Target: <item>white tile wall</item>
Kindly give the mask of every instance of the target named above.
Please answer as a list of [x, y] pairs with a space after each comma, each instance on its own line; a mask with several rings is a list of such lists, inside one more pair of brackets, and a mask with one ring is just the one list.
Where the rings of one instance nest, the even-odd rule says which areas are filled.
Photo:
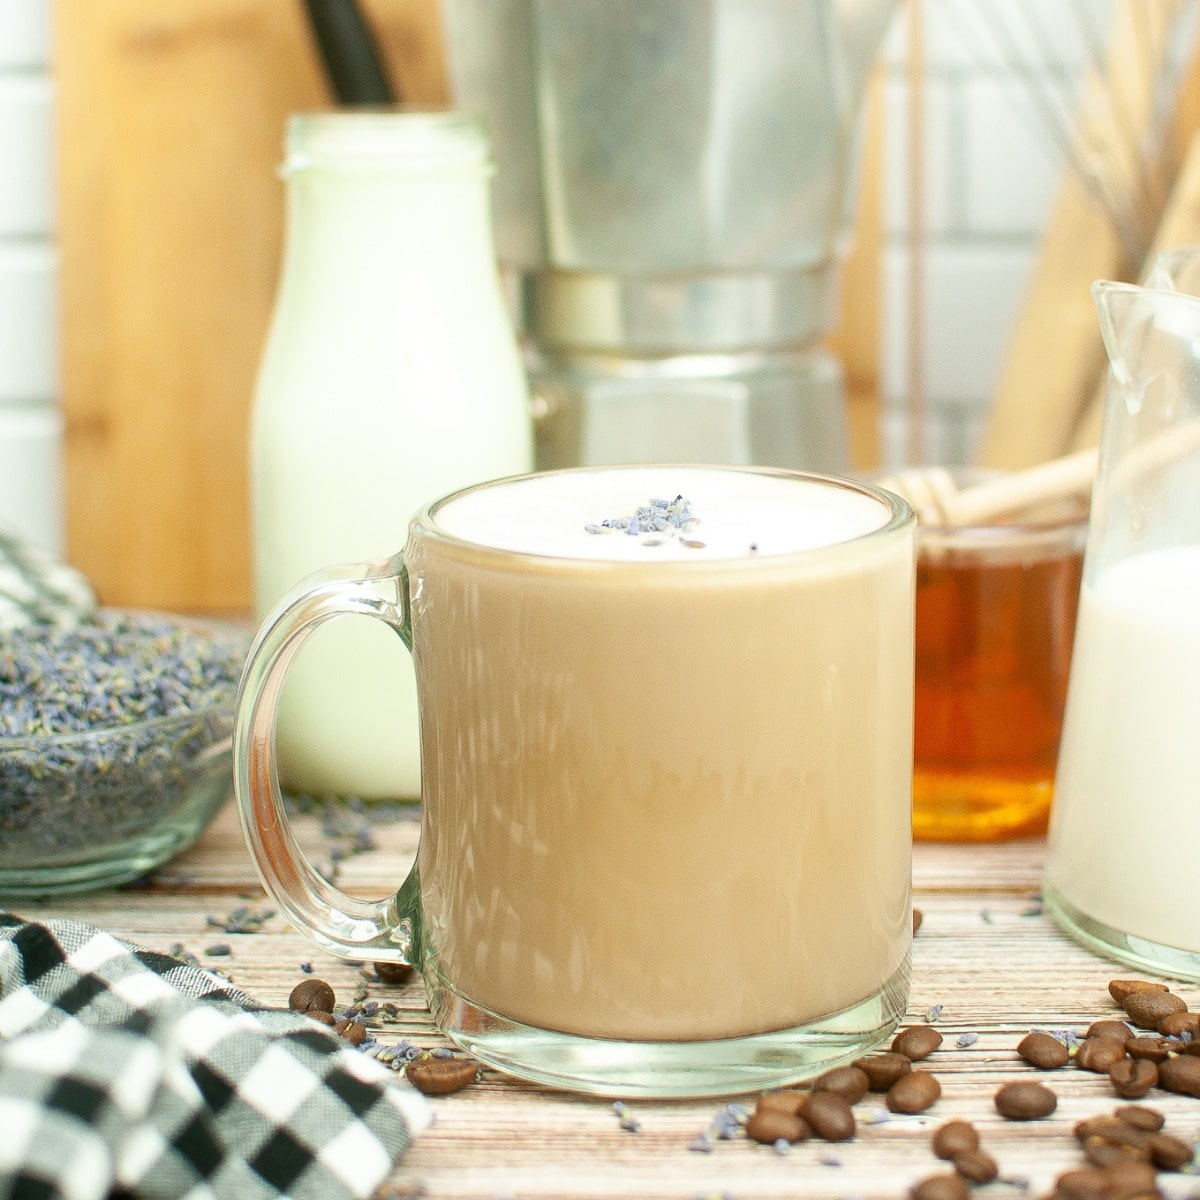
[[[55, 227], [54, 154], [54, 85], [46, 72], [10, 71], [0, 74], [0, 166], [0, 236], [32, 235], [44, 236]], [[29, 0], [0, 0], [0, 4], [25, 3]]]
[[[1048, 112], [1036, 102], [1061, 84], [1069, 103], [1080, 69], [1098, 45], [1103, 50], [1112, 0], [907, 0], [920, 5], [925, 53], [923, 104], [922, 316], [923, 456], [927, 461], [962, 463], [971, 461], [1036, 258], [1039, 240], [1065, 166]], [[884, 395], [883, 440], [885, 463], [892, 467], [906, 459], [910, 442], [907, 428], [911, 233], [907, 205], [909, 182], [907, 40], [910, 16], [902, 3], [884, 49], [887, 140], [884, 173], [886, 250], [881, 272], [881, 384]]]
[[30, 67], [41, 69], [52, 61], [52, 9], [49, 0], [0, 0], [0, 68], [6, 69]]
[[1030, 94], [1029, 86], [1019, 80], [966, 77], [958, 87], [963, 133], [961, 148], [962, 188], [961, 229], [967, 237], [1016, 237], [1024, 242], [1039, 237], [1047, 218], [1063, 172], [1063, 156]]
[[60, 402], [60, 365], [55, 186], [55, 84], [52, 71], [52, 0], [0, 0], [0, 524], [58, 551], [63, 549], [62, 456], [63, 429]]

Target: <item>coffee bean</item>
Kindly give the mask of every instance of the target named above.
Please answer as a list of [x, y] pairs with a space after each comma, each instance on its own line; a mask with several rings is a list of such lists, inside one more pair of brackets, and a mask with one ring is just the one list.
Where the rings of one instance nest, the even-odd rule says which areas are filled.
[[1087, 1139], [1082, 1148], [1086, 1159], [1093, 1165], [1105, 1169], [1127, 1162], [1149, 1162], [1149, 1150], [1108, 1142], [1098, 1139]]
[[943, 1038], [940, 1032], [928, 1025], [911, 1026], [900, 1032], [892, 1041], [891, 1048], [893, 1052], [902, 1054], [911, 1061], [920, 1061], [926, 1058], [942, 1044]]
[[1074, 1134], [1081, 1144], [1093, 1141], [1105, 1141], [1113, 1144], [1129, 1146], [1140, 1149], [1148, 1144], [1150, 1133], [1115, 1116], [1098, 1116], [1079, 1121], [1074, 1128]]
[[1181, 1045], [1177, 1048], [1180, 1054], [1200, 1056], [1200, 1037], [1190, 1042]]
[[868, 1076], [870, 1091], [875, 1092], [886, 1092], [902, 1075], [911, 1071], [911, 1060], [903, 1054], [892, 1052], [881, 1052], [859, 1059], [855, 1064]]
[[1106, 1179], [1108, 1200], [1161, 1200], [1162, 1194], [1158, 1188], [1156, 1174], [1154, 1168], [1146, 1163], [1126, 1161], [1109, 1166], [1104, 1172]]
[[829, 1070], [815, 1080], [812, 1085], [812, 1092], [827, 1092], [841, 1096], [851, 1104], [855, 1103], [866, 1095], [870, 1086], [869, 1077], [860, 1067], [852, 1065]]
[[307, 1012], [314, 1010], [328, 1013], [332, 1011], [335, 1005], [335, 994], [333, 988], [326, 982], [318, 978], [309, 978], [298, 983], [291, 991], [288, 1003], [290, 1008], [299, 1012]]
[[1126, 1099], [1138, 1099], [1144, 1096], [1158, 1083], [1158, 1068], [1154, 1062], [1146, 1059], [1133, 1059], [1127, 1058], [1114, 1064], [1108, 1072], [1113, 1088], [1117, 1095]]
[[360, 1023], [351, 1019], [343, 1019], [337, 1021], [333, 1027], [336, 1033], [353, 1045], [360, 1046], [367, 1038], [367, 1029]]
[[1162, 1037], [1154, 1037], [1138, 1036], [1124, 1043], [1126, 1052], [1131, 1058], [1145, 1060], [1155, 1063], [1159, 1063], [1166, 1060], [1169, 1055], [1169, 1045]]
[[1170, 1058], [1159, 1066], [1159, 1086], [1169, 1091], [1194, 1097], [1200, 1098], [1200, 1057], [1188, 1055]]
[[953, 1158], [953, 1164], [956, 1172], [971, 1183], [980, 1185], [988, 1183], [997, 1178], [999, 1172], [997, 1162], [992, 1155], [980, 1148], [963, 1152]]
[[1075, 1063], [1080, 1068], [1099, 1073], [1106, 1073], [1117, 1062], [1125, 1057], [1125, 1044], [1115, 1039], [1102, 1037], [1086, 1039], [1079, 1044], [1075, 1056]]
[[921, 1180], [910, 1188], [909, 1194], [910, 1200], [968, 1200], [970, 1189], [965, 1180], [957, 1174], [946, 1173], [929, 1176]]
[[856, 1120], [850, 1105], [840, 1096], [827, 1092], [815, 1092], [808, 1096], [800, 1114], [816, 1135], [830, 1142], [846, 1141], [854, 1137], [856, 1130]]
[[945, 1123], [936, 1130], [932, 1138], [932, 1150], [937, 1157], [946, 1160], [953, 1160], [957, 1155], [980, 1148], [980, 1137], [977, 1129], [968, 1121], [957, 1119]]
[[1064, 1066], [1069, 1060], [1069, 1053], [1065, 1044], [1049, 1034], [1041, 1032], [1032, 1032], [1024, 1037], [1017, 1047], [1017, 1053], [1025, 1061], [1031, 1065], [1041, 1069], [1054, 1069]]
[[405, 1075], [415, 1088], [427, 1095], [447, 1095], [458, 1091], [475, 1081], [478, 1074], [478, 1064], [472, 1059], [457, 1056], [445, 1058], [424, 1054], [406, 1064]]
[[912, 1071], [899, 1078], [887, 1092], [885, 1098], [886, 1107], [892, 1112], [906, 1114], [916, 1114], [924, 1111], [937, 1101], [941, 1094], [941, 1086], [936, 1077], [928, 1071]]
[[1142, 1028], [1156, 1030], [1159, 1023], [1163, 1018], [1173, 1013], [1186, 1011], [1187, 1007], [1186, 1002], [1180, 997], [1166, 990], [1144, 990], [1130, 993], [1123, 1002], [1122, 1006], [1133, 1023]]
[[1030, 1080], [1022, 1080], [1003, 1085], [994, 1093], [994, 1103], [998, 1112], [1007, 1119], [1024, 1121], [1043, 1118], [1054, 1112], [1057, 1106], [1057, 1098], [1054, 1092], [1040, 1083]]
[[1193, 1146], [1179, 1138], [1167, 1133], [1157, 1132], [1151, 1136], [1148, 1146], [1151, 1160], [1160, 1169], [1168, 1171], [1177, 1171], [1193, 1160]]
[[923, 911], [914, 907], [912, 910], [912, 931], [914, 935], [919, 931], [923, 922]]
[[1114, 1117], [1135, 1128], [1152, 1133], [1161, 1130], [1165, 1123], [1165, 1116], [1160, 1111], [1144, 1105], [1123, 1105], [1114, 1109]]
[[1075, 1135], [1079, 1140], [1081, 1146], [1091, 1141], [1105, 1141], [1114, 1146], [1131, 1146], [1136, 1150], [1144, 1150], [1150, 1142], [1151, 1134], [1118, 1117], [1088, 1117], [1086, 1121], [1080, 1121], [1075, 1127]]
[[1108, 987], [1109, 994], [1116, 1003], [1123, 1006], [1125, 999], [1135, 992], [1144, 990], [1159, 991], [1167, 991], [1167, 985], [1159, 982], [1131, 979], [1113, 980], [1109, 982]]
[[1157, 1031], [1164, 1036], [1177, 1037], [1186, 1032], [1195, 1035], [1200, 1031], [1200, 1012], [1180, 1011], [1166, 1015], [1158, 1024]]
[[1071, 1170], [1060, 1175], [1056, 1181], [1055, 1197], [1059, 1200], [1108, 1200], [1108, 1181], [1105, 1172], [1095, 1167], [1085, 1167]]
[[797, 1115], [808, 1097], [806, 1093], [792, 1089], [787, 1089], [766, 1093], [759, 1097], [756, 1106], [756, 1111], [776, 1111], [788, 1113], [792, 1115]]
[[329, 1026], [335, 1025], [337, 1020], [331, 1013], [313, 1009], [305, 1011], [304, 1015]]
[[772, 1145], [781, 1140], [791, 1143], [804, 1142], [810, 1135], [810, 1129], [807, 1123], [795, 1114], [778, 1110], [757, 1108], [747, 1121], [745, 1128], [747, 1136], [759, 1143]]
[[409, 983], [415, 974], [415, 968], [409, 964], [394, 962], [377, 961], [373, 965], [375, 973], [382, 983], [393, 985], [403, 985]]
[[1124, 1042], [1129, 1040], [1135, 1036], [1133, 1031], [1125, 1022], [1114, 1019], [1103, 1019], [1095, 1022], [1088, 1028], [1085, 1034], [1085, 1038], [1104, 1037], [1110, 1037]]

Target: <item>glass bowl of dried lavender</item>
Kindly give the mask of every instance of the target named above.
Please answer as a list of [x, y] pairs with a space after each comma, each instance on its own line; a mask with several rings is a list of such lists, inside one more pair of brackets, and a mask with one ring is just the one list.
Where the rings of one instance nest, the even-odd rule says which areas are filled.
[[225, 623], [147, 612], [99, 608], [67, 623], [31, 623], [0, 632], [0, 895], [32, 896], [112, 886], [145, 875], [196, 840], [231, 794], [231, 730], [237, 687], [249, 640], [247, 633]]

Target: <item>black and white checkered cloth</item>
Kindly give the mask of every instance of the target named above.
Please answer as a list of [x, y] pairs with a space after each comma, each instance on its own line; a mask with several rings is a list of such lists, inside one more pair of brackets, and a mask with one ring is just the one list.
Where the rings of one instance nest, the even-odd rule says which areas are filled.
[[0, 1199], [5, 1200], [102, 1200], [106, 1197], [170, 1200], [270, 1200], [277, 1197], [350, 1200], [369, 1197], [385, 1181], [415, 1134], [429, 1122], [424, 1098], [395, 1075], [308, 1018], [286, 1010], [265, 1008], [215, 975], [168, 955], [137, 948], [83, 922], [59, 920], [36, 923], [0, 911]]

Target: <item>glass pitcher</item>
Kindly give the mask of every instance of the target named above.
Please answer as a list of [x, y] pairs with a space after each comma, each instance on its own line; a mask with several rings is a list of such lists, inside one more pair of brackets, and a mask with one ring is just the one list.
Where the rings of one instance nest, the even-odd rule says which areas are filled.
[[1111, 368], [1097, 480], [1094, 490], [1068, 699], [1059, 757], [1044, 890], [1050, 912], [1066, 931], [1094, 950], [1135, 966], [1182, 978], [1200, 979], [1200, 875], [1193, 856], [1200, 841], [1200, 347], [1200, 298], [1167, 288], [1187, 286], [1189, 259], [1161, 262], [1149, 288], [1101, 281], [1092, 287]]

